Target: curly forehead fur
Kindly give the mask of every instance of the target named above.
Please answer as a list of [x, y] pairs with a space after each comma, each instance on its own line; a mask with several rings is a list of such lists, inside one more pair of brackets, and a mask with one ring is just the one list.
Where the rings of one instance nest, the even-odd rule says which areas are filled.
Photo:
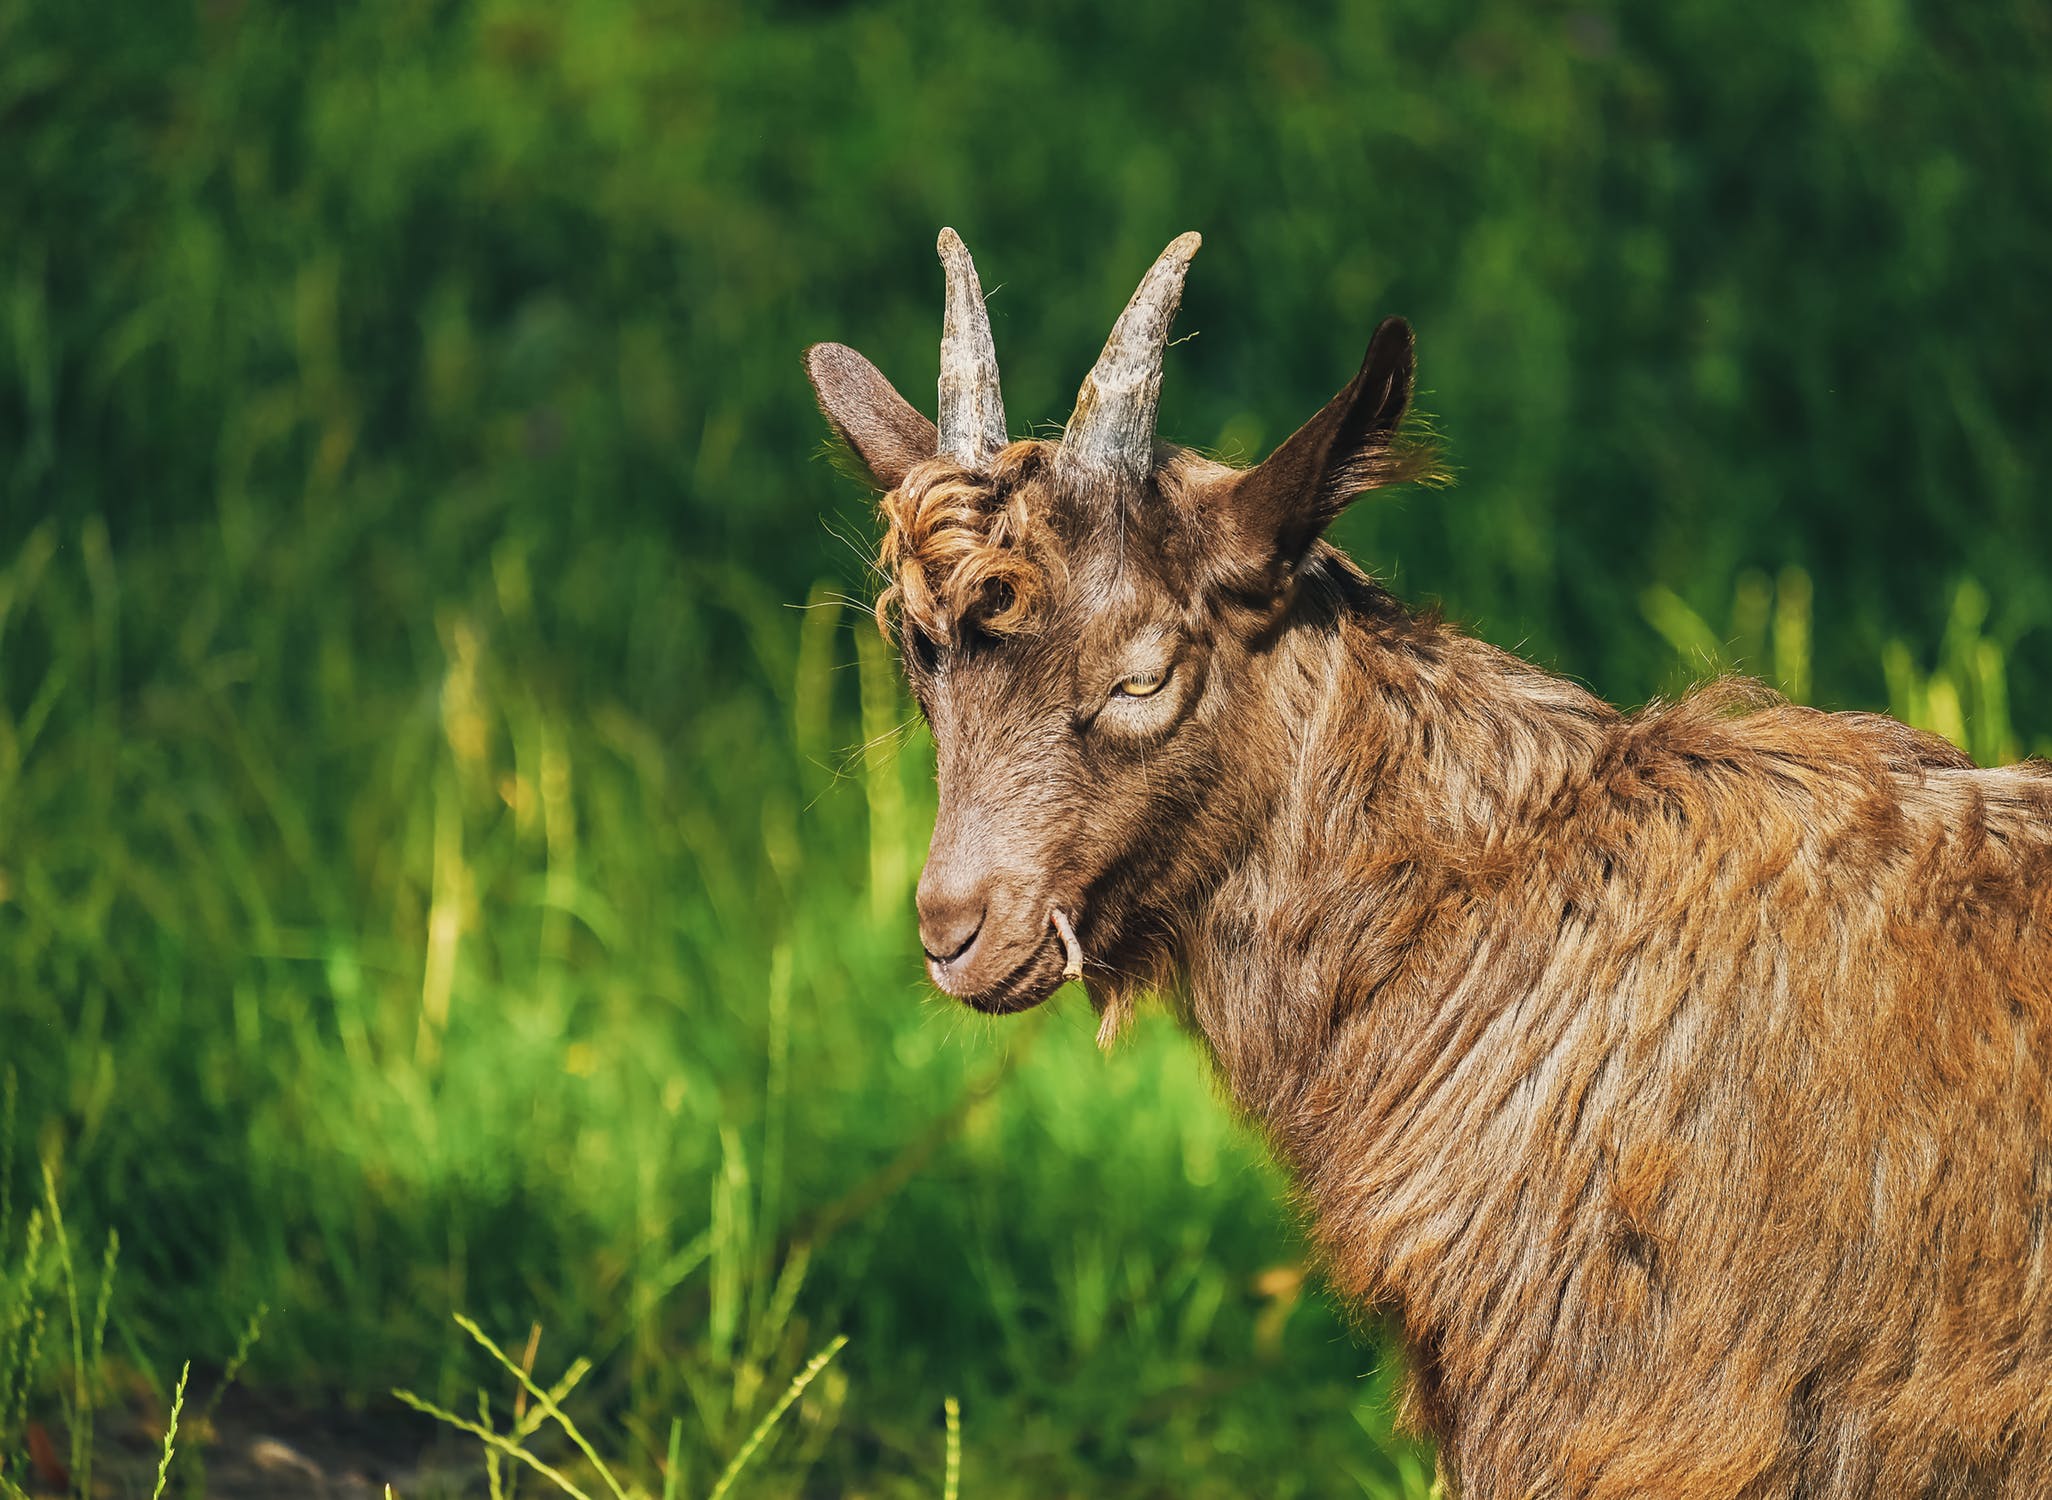
[[894, 609], [931, 640], [953, 640], [961, 623], [973, 623], [990, 634], [1016, 634], [1030, 627], [1047, 598], [1054, 571], [1061, 566], [1046, 517], [1030, 508], [1021, 485], [1045, 469], [1054, 452], [1052, 444], [1031, 440], [1012, 443], [1000, 452], [988, 473], [979, 473], [943, 456], [920, 462], [879, 503], [886, 529], [877, 563], [887, 582], [875, 605], [879, 626], [888, 635]]
[[[1054, 515], [1051, 490], [1034, 482], [1046, 477], [1057, 445], [1026, 439], [1003, 448], [987, 473], [979, 473], [941, 456], [919, 463], [878, 503], [885, 530], [876, 565], [887, 582], [874, 607], [879, 625], [888, 636], [894, 612], [931, 641], [954, 642], [964, 624], [996, 637], [1028, 633], [1036, 629], [1056, 589], [1066, 580], [1073, 536], [1065, 536]], [[1164, 448], [1152, 479], [1161, 503], [1173, 507], [1201, 480], [1235, 472], [1187, 450]]]
[[[1056, 527], [1048, 489], [1034, 482], [1047, 478], [1059, 445], [1024, 439], [1004, 447], [984, 473], [942, 456], [919, 462], [878, 501], [884, 529], [876, 566], [886, 582], [874, 606], [879, 627], [888, 637], [894, 612], [931, 641], [953, 642], [965, 623], [993, 636], [1031, 633], [1065, 576], [1070, 543]], [[1346, 485], [1365, 489], [1404, 483], [1445, 483], [1439, 451], [1430, 434], [1409, 429], [1357, 457]], [[1191, 450], [1164, 444], [1158, 448], [1151, 480], [1160, 508], [1171, 511], [1187, 508], [1204, 487], [1241, 471]], [[1149, 540], [1172, 545], [1193, 539], [1173, 535]]]

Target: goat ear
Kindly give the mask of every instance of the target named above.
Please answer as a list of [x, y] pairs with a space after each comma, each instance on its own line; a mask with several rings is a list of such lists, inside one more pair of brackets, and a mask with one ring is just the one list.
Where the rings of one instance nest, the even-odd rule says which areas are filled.
[[1358, 375], [1262, 463], [1229, 480], [1223, 508], [1238, 536], [1239, 562], [1279, 580], [1295, 569], [1310, 546], [1358, 493], [1416, 476], [1419, 455], [1405, 452], [1396, 439], [1411, 397], [1414, 367], [1414, 338], [1408, 323], [1394, 316], [1383, 321], [1371, 339]]
[[881, 490], [895, 489], [912, 467], [937, 455], [938, 435], [935, 424], [910, 405], [871, 362], [849, 347], [823, 342], [806, 350], [806, 368], [822, 411], [835, 432], [863, 464]]

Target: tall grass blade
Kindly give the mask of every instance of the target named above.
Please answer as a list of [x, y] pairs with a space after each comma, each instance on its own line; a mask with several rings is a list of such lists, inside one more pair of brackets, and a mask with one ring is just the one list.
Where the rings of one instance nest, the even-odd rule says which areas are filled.
[[174, 1445], [190, 1373], [190, 1361], [183, 1366], [175, 1391], [163, 1444], [163, 1449], [151, 1500], [162, 1500], [175, 1450]]
[[53, 1163], [46, 1158], [42, 1170], [52, 1238], [69, 1317], [73, 1371], [70, 1422], [70, 1473], [76, 1478], [89, 1479], [93, 1407], [75, 1267], [58, 1199]]
[[750, 1316], [755, 1327], [750, 1350], [759, 1357], [781, 1324], [764, 1316], [764, 1299], [768, 1292], [768, 1259], [782, 1211], [782, 1183], [789, 1100], [790, 1025], [793, 954], [788, 940], [777, 944], [771, 955], [767, 1001], [767, 1075], [763, 1145], [756, 1221], [763, 1252], [752, 1279]]
[[34, 1373], [40, 1362], [46, 1325], [46, 1310], [38, 1304], [31, 1311], [27, 1325], [26, 1340], [22, 1358], [17, 1368], [12, 1419], [7, 1425], [8, 1432], [18, 1437], [26, 1431], [27, 1407]]
[[1774, 586], [1764, 573], [1756, 569], [1748, 569], [1741, 572], [1734, 585], [1731, 613], [1731, 658], [1746, 672], [1758, 676], [1766, 659]]
[[262, 1324], [269, 1311], [267, 1304], [259, 1304], [245, 1326], [222, 1376], [201, 1415], [202, 1427], [211, 1422], [225, 1394], [238, 1378], [259, 1338]]
[[732, 1126], [722, 1123], [719, 1133], [721, 1144], [721, 1169], [713, 1184], [712, 1223], [713, 1240], [711, 1260], [708, 1319], [709, 1338], [717, 1359], [723, 1364], [732, 1360], [744, 1310], [744, 1283], [752, 1258], [753, 1239], [750, 1229], [749, 1175], [744, 1145]]
[[762, 1360], [768, 1357], [777, 1339], [789, 1322], [809, 1267], [811, 1248], [810, 1243], [800, 1242], [791, 1249], [779, 1274], [767, 1308], [751, 1342], [750, 1360]]
[[0, 1311], [0, 1467], [16, 1453], [25, 1424], [29, 1389], [40, 1353], [43, 1310], [35, 1300], [42, 1269], [43, 1243], [43, 1214], [34, 1209], [27, 1218], [19, 1281], [0, 1280], [0, 1287], [7, 1290], [7, 1303]]
[[708, 1500], [722, 1500], [767, 1437], [789, 1408], [846, 1344], [847, 1335], [840, 1335], [810, 1360], [795, 1377], [778, 1401], [764, 1417], [733, 1457], [708, 1496]]
[[[87, 1350], [87, 1364], [81, 1386], [96, 1398], [100, 1383], [99, 1377], [119, 1251], [119, 1234], [110, 1228], [104, 1253], [90, 1338]], [[80, 1496], [89, 1500], [93, 1493], [91, 1482], [92, 1448], [88, 1442], [83, 1455], [83, 1464], [75, 1470]]]
[[676, 1500], [682, 1486], [682, 1462], [681, 1457], [682, 1419], [673, 1417], [670, 1426], [664, 1473], [662, 1500]]
[[1928, 728], [1928, 708], [1922, 679], [1917, 670], [1908, 647], [1899, 640], [1893, 640], [1883, 648], [1881, 660], [1891, 713], [1907, 724], [1922, 728]]
[[828, 581], [815, 582], [808, 596], [800, 626], [792, 705], [793, 733], [800, 762], [809, 781], [815, 781], [829, 761], [830, 724], [832, 719], [834, 654], [844, 607], [834, 585]]
[[560, 1405], [591, 1371], [593, 1364], [587, 1359], [581, 1357], [574, 1360], [565, 1372], [548, 1391], [549, 1405], [536, 1404], [519, 1413], [512, 1429], [512, 1435], [523, 1440], [539, 1429], [549, 1418], [549, 1407]]
[[903, 702], [887, 643], [874, 631], [856, 631], [861, 704], [862, 770], [870, 823], [870, 894], [872, 918], [880, 924], [897, 912], [905, 873], [905, 850], [911, 845], [907, 806], [897, 755]]
[[960, 1408], [957, 1397], [949, 1394], [944, 1403], [946, 1426], [946, 1463], [943, 1500], [959, 1500], [959, 1488], [961, 1453]]
[[562, 1409], [556, 1399], [534, 1382], [529, 1374], [503, 1351], [472, 1319], [458, 1312], [454, 1317], [458, 1325], [495, 1360], [512, 1374], [545, 1415], [555, 1420], [601, 1478], [617, 1500], [626, 1500], [626, 1492], [599, 1456], [593, 1446]]
[[465, 1418], [425, 1400], [409, 1390], [394, 1389], [393, 1396], [409, 1407], [447, 1425], [476, 1437], [492, 1448], [530, 1467], [575, 1500], [592, 1500], [589, 1496], [564, 1474], [530, 1452], [525, 1447], [491, 1428]]
[[13, 1164], [18, 1094], [16, 1070], [10, 1064], [0, 1076], [0, 1253], [11, 1241], [13, 1210]]
[[2005, 658], [2001, 647], [1993, 641], [1983, 639], [1975, 644], [1972, 667], [1980, 710], [1980, 732], [1978, 753], [1984, 764], [2009, 764], [2020, 757], [2021, 747], [2011, 719]]
[[1781, 692], [1794, 702], [1807, 703], [1811, 695], [1811, 628], [1813, 613], [1813, 588], [1808, 572], [1790, 566], [1782, 571], [1777, 582], [1773, 638], [1773, 651], [1777, 684]]
[[[501, 1456], [497, 1449], [488, 1445], [484, 1448], [489, 1500], [507, 1500], [503, 1481]], [[490, 1428], [491, 1422], [489, 1396], [481, 1388], [478, 1393], [479, 1424]]]
[[1713, 629], [1690, 605], [1671, 589], [1657, 585], [1645, 589], [1640, 596], [1641, 613], [1675, 651], [1697, 671], [1714, 671], [1720, 667], [1724, 658], [1723, 649]]

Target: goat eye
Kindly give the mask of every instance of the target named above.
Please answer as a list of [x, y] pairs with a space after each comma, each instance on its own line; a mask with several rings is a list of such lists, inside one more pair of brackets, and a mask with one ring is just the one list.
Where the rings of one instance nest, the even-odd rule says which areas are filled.
[[911, 655], [920, 670], [930, 675], [938, 669], [940, 648], [938, 644], [924, 633], [915, 629], [907, 629], [906, 640]]
[[1149, 696], [1157, 692], [1165, 683], [1169, 674], [1165, 671], [1134, 674], [1115, 684], [1112, 695], [1137, 698]]

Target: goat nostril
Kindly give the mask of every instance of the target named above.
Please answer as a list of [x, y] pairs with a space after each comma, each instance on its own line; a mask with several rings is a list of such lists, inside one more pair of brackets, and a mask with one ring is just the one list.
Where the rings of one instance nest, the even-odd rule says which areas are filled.
[[960, 911], [936, 921], [922, 915], [921, 934], [922, 947], [929, 958], [938, 963], [949, 963], [961, 957], [975, 942], [980, 933], [984, 918], [984, 909], [980, 906], [971, 911]]

